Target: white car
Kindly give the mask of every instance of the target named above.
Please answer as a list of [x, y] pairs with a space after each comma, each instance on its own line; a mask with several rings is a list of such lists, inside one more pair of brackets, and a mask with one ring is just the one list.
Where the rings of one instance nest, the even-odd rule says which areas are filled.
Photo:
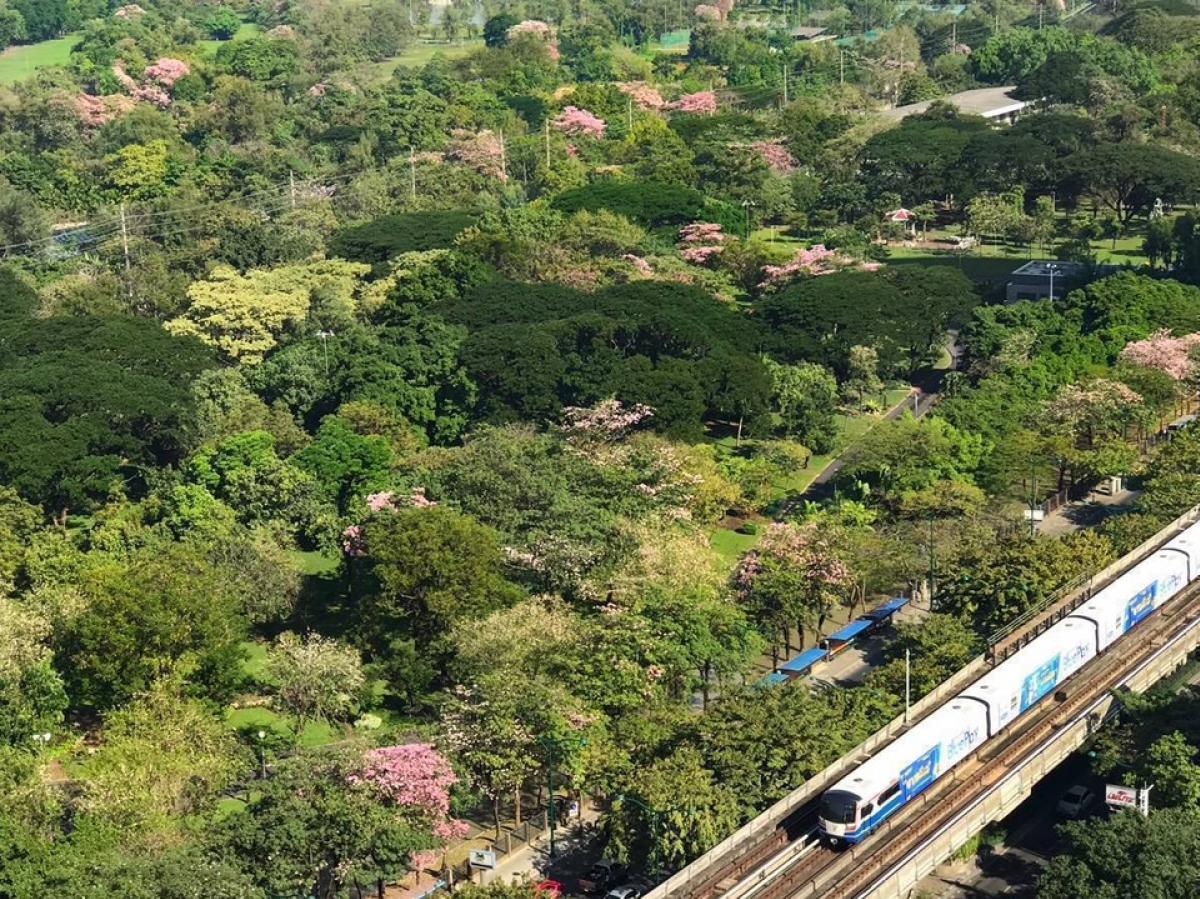
[[1081, 785], [1074, 785], [1057, 802], [1056, 809], [1059, 814], [1065, 817], [1073, 819], [1082, 818], [1095, 802], [1095, 795], [1090, 789]]
[[624, 885], [610, 890], [606, 895], [605, 899], [641, 899], [643, 892], [642, 888], [631, 885]]

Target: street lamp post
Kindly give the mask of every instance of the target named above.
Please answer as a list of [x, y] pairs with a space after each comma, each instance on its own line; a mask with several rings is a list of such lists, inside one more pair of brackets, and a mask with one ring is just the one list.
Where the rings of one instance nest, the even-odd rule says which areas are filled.
[[741, 203], [745, 213], [745, 239], [748, 240], [750, 235], [750, 208], [758, 205], [755, 201], [748, 199], [744, 199]]
[[326, 330], [320, 330], [316, 332], [316, 336], [320, 337], [322, 341], [324, 356], [324, 368], [326, 380], [329, 374], [329, 366], [327, 342], [328, 338], [334, 336], [333, 332]]
[[265, 780], [266, 776], [265, 761], [265, 752], [264, 741], [266, 737], [266, 732], [261, 729], [257, 731], [257, 744], [260, 766], [260, 778]]
[[1047, 266], [1049, 273], [1049, 299], [1052, 303], [1054, 299], [1054, 276], [1059, 267], [1056, 263], [1051, 263]]
[[[548, 819], [550, 840], [549, 845], [549, 860], [553, 861], [556, 855], [557, 804], [555, 794], [555, 783], [554, 779], [556, 759], [556, 753], [567, 740], [563, 738], [540, 737], [539, 741], [546, 751], [547, 761], [547, 776], [549, 799]], [[586, 746], [586, 739], [580, 738], [575, 742], [575, 746]]]

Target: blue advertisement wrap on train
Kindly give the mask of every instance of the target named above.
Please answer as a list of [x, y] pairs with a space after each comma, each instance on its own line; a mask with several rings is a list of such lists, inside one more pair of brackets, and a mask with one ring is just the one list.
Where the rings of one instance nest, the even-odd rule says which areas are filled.
[[919, 793], [935, 780], [940, 747], [935, 746], [911, 764], [901, 772], [900, 778], [905, 798], [909, 798]]
[[1125, 626], [1126, 632], [1138, 623], [1154, 610], [1155, 606], [1154, 600], [1157, 594], [1158, 585], [1156, 580], [1130, 599], [1126, 607]]
[[1057, 684], [1059, 679], [1058, 675], [1061, 657], [1057, 653], [1053, 658], [1028, 675], [1023, 682], [1020, 708], [1022, 713], [1043, 697]]

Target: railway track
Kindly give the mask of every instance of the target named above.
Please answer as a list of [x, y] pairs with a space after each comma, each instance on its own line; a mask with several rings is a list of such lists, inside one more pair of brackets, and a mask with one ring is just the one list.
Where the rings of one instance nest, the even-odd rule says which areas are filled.
[[995, 744], [987, 743], [881, 827], [877, 833], [860, 845], [839, 853], [818, 845], [813, 829], [788, 842], [782, 831], [747, 856], [699, 895], [724, 899], [862, 899], [887, 872], [953, 821], [962, 809], [967, 808], [1036, 752], [1058, 731], [1086, 714], [1090, 707], [1200, 619], [1200, 585], [1196, 585], [1148, 617], [1134, 634], [1128, 635], [1085, 666], [1025, 720], [1019, 722]]

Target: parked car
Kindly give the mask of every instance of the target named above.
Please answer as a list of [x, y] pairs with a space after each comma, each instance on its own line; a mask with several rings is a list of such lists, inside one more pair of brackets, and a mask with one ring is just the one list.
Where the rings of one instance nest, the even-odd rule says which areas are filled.
[[595, 863], [579, 880], [579, 888], [582, 892], [590, 894], [599, 894], [611, 888], [622, 881], [627, 873], [624, 866], [608, 860], [602, 860]]
[[539, 899], [562, 899], [565, 889], [562, 883], [552, 880], [545, 880], [538, 883], [534, 886], [534, 891]]
[[641, 899], [644, 893], [641, 887], [633, 885], [625, 885], [610, 890], [606, 895], [605, 899]]
[[1091, 789], [1081, 785], [1074, 785], [1057, 801], [1056, 809], [1059, 815], [1072, 819], [1078, 819], [1084, 817], [1095, 801], [1095, 795]]

